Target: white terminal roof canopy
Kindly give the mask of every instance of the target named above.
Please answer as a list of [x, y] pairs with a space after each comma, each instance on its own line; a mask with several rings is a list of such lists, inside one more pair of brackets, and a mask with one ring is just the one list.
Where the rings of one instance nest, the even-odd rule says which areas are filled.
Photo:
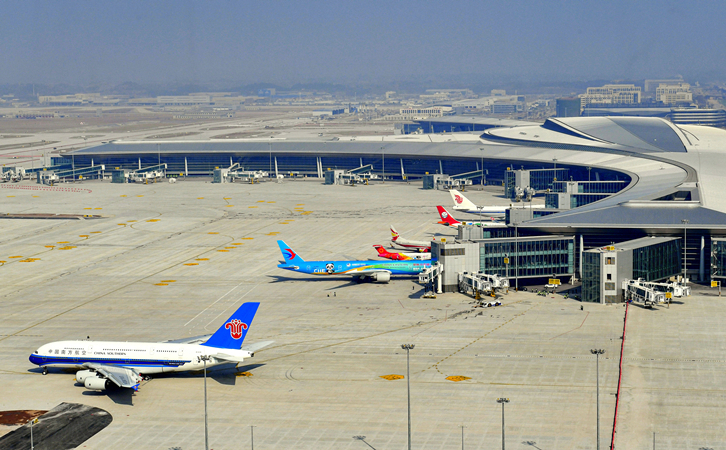
[[[726, 130], [696, 125], [675, 125], [661, 118], [643, 117], [579, 117], [549, 119], [543, 124], [516, 121], [516, 126], [500, 123], [482, 133], [464, 133], [296, 139], [249, 139], [149, 141], [117, 141], [71, 152], [76, 155], [188, 154], [213, 153], [267, 153], [271, 148], [276, 154], [287, 153], [302, 156], [379, 156], [384, 145], [386, 157], [446, 159], [453, 158], [488, 159], [550, 164], [555, 158], [558, 164], [604, 168], [628, 174], [632, 180], [626, 189], [605, 199], [574, 209], [522, 222], [519, 227], [543, 229], [552, 232], [572, 232], [579, 228], [639, 228], [647, 231], [683, 229], [682, 219], [688, 219], [688, 228], [706, 228], [726, 232], [726, 180], [722, 173], [726, 165]], [[688, 193], [677, 197], [691, 200], [668, 200], [675, 192]], [[454, 117], [445, 120], [456, 122]]]

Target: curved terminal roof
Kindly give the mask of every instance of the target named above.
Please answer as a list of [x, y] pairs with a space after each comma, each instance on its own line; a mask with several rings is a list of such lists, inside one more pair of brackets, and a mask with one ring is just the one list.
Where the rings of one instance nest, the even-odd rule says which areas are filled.
[[[490, 128], [480, 135], [468, 133], [353, 137], [299, 140], [275, 139], [255, 139], [190, 141], [117, 141], [73, 152], [82, 155], [108, 154], [205, 153], [267, 153], [271, 146], [274, 152], [313, 156], [326, 155], [380, 155], [383, 148], [387, 156], [409, 158], [480, 158], [548, 164], [556, 159], [558, 164], [597, 167], [621, 172], [630, 176], [632, 181], [626, 189], [603, 200], [578, 208], [524, 222], [519, 226], [559, 231], [566, 227], [569, 232], [582, 228], [638, 228], [646, 230], [683, 230], [682, 219], [689, 219], [689, 228], [705, 228], [726, 231], [726, 179], [721, 172], [726, 165], [726, 130], [701, 126], [677, 126], [663, 119], [648, 117], [579, 117], [549, 119], [543, 124], [523, 123], [517, 126]], [[674, 198], [685, 198], [691, 200], [668, 200]]]

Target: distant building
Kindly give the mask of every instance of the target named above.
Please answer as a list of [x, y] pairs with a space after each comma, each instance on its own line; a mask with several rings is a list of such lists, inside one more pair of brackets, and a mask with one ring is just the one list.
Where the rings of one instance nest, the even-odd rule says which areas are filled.
[[581, 104], [582, 108], [591, 105], [633, 104], [641, 102], [641, 88], [631, 84], [610, 84], [599, 87], [591, 87], [587, 88], [587, 94], [580, 94]]
[[400, 109], [400, 115], [404, 116], [429, 117], [442, 117], [448, 114], [452, 111], [452, 107], [442, 106], [436, 106], [432, 107], [414, 107], [404, 108]]
[[498, 89], [495, 89], [491, 90], [491, 95], [494, 96], [505, 96], [506, 94], [506, 90]]
[[568, 98], [562, 98], [556, 99], [556, 117], [576, 117], [580, 116], [581, 108], [581, 99], [576, 97], [570, 97]]
[[345, 113], [346, 108], [342, 107], [335, 107], [333, 108], [317, 109], [312, 112], [312, 115], [317, 117], [326, 116], [331, 116], [343, 114]]
[[676, 84], [660, 84], [656, 91], [656, 101], [662, 102], [664, 104], [670, 104], [691, 103], [693, 100], [692, 92], [690, 90], [690, 84], [686, 83], [678, 83]]
[[157, 96], [157, 105], [181, 106], [202, 105], [209, 105], [211, 102], [211, 96], [207, 95], [189, 95], [185, 96]]
[[653, 79], [645, 80], [645, 92], [655, 92], [658, 87], [662, 84], [675, 84], [684, 83], [682, 78], [677, 79]]

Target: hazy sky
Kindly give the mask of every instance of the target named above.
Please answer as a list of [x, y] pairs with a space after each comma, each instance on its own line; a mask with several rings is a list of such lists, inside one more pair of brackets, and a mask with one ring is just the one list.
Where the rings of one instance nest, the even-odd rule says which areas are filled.
[[31, 82], [41, 83], [196, 82], [227, 80], [238, 83], [327, 81], [332, 82], [404, 80], [472, 76], [559, 80], [598, 78], [647, 78], [682, 74], [694, 82], [699, 77], [722, 78], [726, 56], [726, 1], [413, 1], [198, 1], [178, 0], [167, 2], [143, 1], [53, 1], [3, 2], [0, 6], [0, 83]]

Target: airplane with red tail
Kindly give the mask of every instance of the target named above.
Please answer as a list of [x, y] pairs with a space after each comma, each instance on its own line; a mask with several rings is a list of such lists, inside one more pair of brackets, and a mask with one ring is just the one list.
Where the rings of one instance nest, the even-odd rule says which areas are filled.
[[419, 252], [431, 252], [431, 243], [426, 241], [418, 241], [406, 239], [402, 237], [392, 225], [390, 227], [391, 234], [392, 236], [391, 243], [396, 246], [408, 249], [414, 249]]
[[459, 221], [453, 218], [449, 212], [442, 206], [436, 206], [441, 219], [438, 223], [446, 226], [457, 227], [461, 225], [468, 225], [484, 227], [503, 227], [507, 226], [504, 223], [495, 221], [492, 218], [492, 221], [477, 222], [465, 221]]
[[406, 252], [402, 253], [398, 252], [390, 252], [381, 245], [372, 245], [378, 251], [378, 256], [384, 258], [394, 260], [426, 260], [431, 259], [431, 253], [418, 253]]

